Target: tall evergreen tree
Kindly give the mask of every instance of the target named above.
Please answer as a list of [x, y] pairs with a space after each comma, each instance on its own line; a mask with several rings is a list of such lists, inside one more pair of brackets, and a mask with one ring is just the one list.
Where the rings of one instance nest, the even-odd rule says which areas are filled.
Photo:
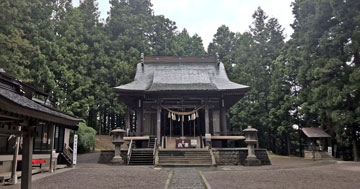
[[[357, 148], [359, 137], [358, 133], [359, 129], [359, 118], [358, 110], [359, 94], [356, 89], [358, 86], [353, 83], [356, 79], [358, 74], [359, 40], [358, 30], [359, 24], [358, 16], [360, 4], [356, 1], [341, 1], [337, 0], [327, 1], [313, 1], [303, 0], [294, 2], [294, 9], [295, 21], [293, 25], [294, 30], [293, 39], [293, 49], [296, 49], [297, 55], [302, 63], [298, 68], [298, 79], [301, 89], [299, 95], [304, 125], [309, 126], [320, 126], [337, 136], [338, 141], [347, 141], [349, 138], [352, 142], [354, 159], [357, 160], [358, 153]], [[337, 144], [344, 147], [351, 145], [346, 142]]]
[[275, 18], [269, 18], [261, 8], [258, 8], [253, 15], [253, 24], [250, 28], [250, 33], [238, 34], [237, 37], [238, 42], [234, 43], [240, 46], [235, 46], [234, 59], [234, 67], [230, 73], [233, 80], [241, 82], [252, 87], [250, 91], [240, 102], [235, 105], [231, 111], [231, 122], [235, 125], [239, 126], [243, 128], [248, 125], [251, 125], [258, 129], [260, 137], [263, 138], [261, 145], [276, 151], [274, 140], [276, 137], [277, 130], [272, 129], [270, 120], [269, 119], [269, 109], [271, 108], [268, 99], [270, 92], [272, 69], [272, 64], [280, 54], [280, 51], [284, 44], [283, 30]]

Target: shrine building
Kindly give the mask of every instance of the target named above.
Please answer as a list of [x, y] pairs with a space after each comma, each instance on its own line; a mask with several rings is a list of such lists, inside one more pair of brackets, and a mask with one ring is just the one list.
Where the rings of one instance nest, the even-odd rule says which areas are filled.
[[[126, 119], [126, 127], [128, 134], [124, 139], [130, 143], [128, 151], [129, 164], [146, 164], [143, 158], [138, 158], [141, 154], [134, 154], [134, 152], [141, 149], [142, 155], [147, 148], [150, 153], [155, 154], [154, 160], [154, 164], [161, 163], [174, 163], [174, 153], [180, 153], [184, 154], [193, 152], [198, 154], [215, 147], [221, 148], [226, 146], [228, 140], [244, 140], [245, 136], [235, 135], [229, 132], [229, 128], [226, 119], [226, 111], [243, 97], [250, 87], [230, 81], [225, 70], [224, 65], [215, 57], [142, 57], [142, 61], [137, 64], [136, 74], [133, 82], [121, 86], [115, 87], [115, 92], [119, 100], [127, 105], [128, 109]], [[160, 150], [156, 153], [151, 149], [156, 147]], [[161, 160], [161, 154], [170, 156]], [[151, 157], [148, 163], [151, 164]], [[129, 155], [131, 150], [133, 155]]]

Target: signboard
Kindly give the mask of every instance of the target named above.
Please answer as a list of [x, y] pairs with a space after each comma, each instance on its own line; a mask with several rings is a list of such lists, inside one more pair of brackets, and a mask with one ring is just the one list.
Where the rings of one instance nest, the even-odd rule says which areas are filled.
[[192, 139], [191, 142], [191, 147], [196, 147], [197, 145], [197, 140], [196, 139]]
[[207, 133], [209, 134], [205, 134], [205, 137], [206, 141], [211, 141], [211, 134]]
[[332, 155], [332, 147], [328, 147], [328, 153], [331, 157]]
[[59, 136], [59, 127], [56, 127], [55, 132], [55, 137], [58, 138]]
[[47, 142], [47, 137], [48, 139], [47, 134], [48, 133], [43, 133], [43, 139], [42, 143], [46, 144]]
[[74, 136], [73, 147], [73, 165], [76, 165], [77, 159], [77, 149], [78, 139], [78, 135], [75, 134]]

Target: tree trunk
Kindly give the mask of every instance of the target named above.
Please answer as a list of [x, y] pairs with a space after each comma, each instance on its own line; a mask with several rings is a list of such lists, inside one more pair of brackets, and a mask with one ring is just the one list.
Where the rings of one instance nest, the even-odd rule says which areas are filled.
[[289, 157], [291, 155], [291, 151], [290, 147], [291, 149], [290, 140], [290, 135], [291, 134], [287, 133], [287, 139], [286, 137], [287, 141], [287, 152]]
[[299, 140], [298, 142], [299, 144], [299, 157], [302, 157], [302, 145], [301, 134], [301, 130], [299, 127], [298, 134], [299, 139], [298, 137]]
[[99, 127], [98, 131], [99, 129], [98, 134], [101, 135], [102, 131], [101, 133], [102, 129], [101, 131], [102, 127], [102, 122], [103, 116], [102, 112], [103, 112], [101, 108], [100, 111], [99, 118], [100, 116], [99, 123]]
[[358, 147], [357, 143], [356, 132], [354, 128], [353, 135], [353, 140], [352, 138], [353, 146], [353, 153], [354, 161], [358, 161], [359, 160], [358, 155]]
[[106, 132], [106, 126], [107, 120], [106, 109], [104, 109], [103, 112], [103, 126], [102, 124], [103, 134], [107, 133]]

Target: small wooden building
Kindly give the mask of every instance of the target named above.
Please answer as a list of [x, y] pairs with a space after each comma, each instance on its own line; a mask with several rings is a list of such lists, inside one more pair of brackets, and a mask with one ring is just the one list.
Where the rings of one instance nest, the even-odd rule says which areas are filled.
[[331, 136], [322, 129], [318, 127], [309, 127], [307, 128], [302, 128], [302, 131], [305, 136], [306, 140], [304, 141], [306, 142], [304, 152], [304, 158], [307, 159], [325, 159], [332, 158], [332, 149], [330, 145], [329, 145], [331, 137]]
[[[18, 162], [21, 162], [21, 168], [22, 188], [30, 188], [34, 162], [38, 165], [45, 167], [49, 167], [49, 171], [52, 172], [56, 165], [57, 157], [70, 158], [65, 156], [64, 152], [69, 144], [69, 129], [76, 130], [81, 119], [70, 116], [57, 110], [49, 105], [46, 94], [6, 74], [3, 69], [0, 69], [0, 181], [7, 177], [7, 172], [11, 171], [13, 181], [17, 179], [16, 171]], [[36, 159], [40, 161], [32, 161]]]

